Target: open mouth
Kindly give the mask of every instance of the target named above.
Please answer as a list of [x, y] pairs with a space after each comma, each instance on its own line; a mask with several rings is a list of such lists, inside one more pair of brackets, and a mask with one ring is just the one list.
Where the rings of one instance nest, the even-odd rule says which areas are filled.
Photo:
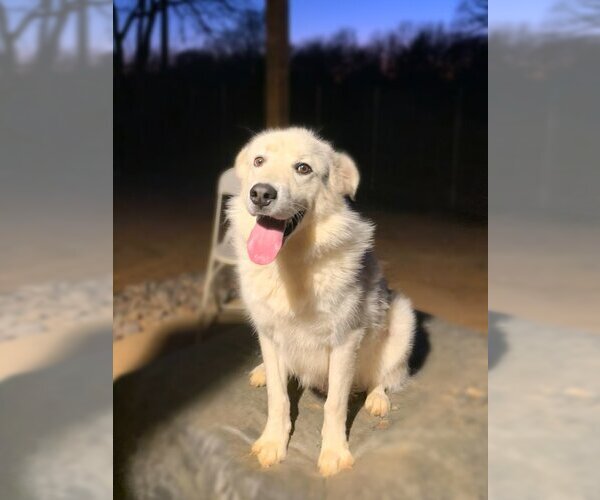
[[305, 211], [299, 211], [291, 217], [285, 220], [276, 219], [272, 217], [261, 215], [257, 216], [255, 225], [247, 241], [247, 246], [248, 254], [252, 262], [262, 265], [268, 264], [274, 261], [282, 247], [286, 238], [288, 238], [296, 229], [305, 215]]
[[306, 212], [305, 210], [298, 212], [291, 217], [285, 220], [278, 219], [264, 215], [258, 215], [256, 219], [257, 223], [258, 224], [268, 229], [272, 229], [281, 230], [283, 227], [283, 235], [284, 239], [290, 236], [297, 227], [303, 218]]

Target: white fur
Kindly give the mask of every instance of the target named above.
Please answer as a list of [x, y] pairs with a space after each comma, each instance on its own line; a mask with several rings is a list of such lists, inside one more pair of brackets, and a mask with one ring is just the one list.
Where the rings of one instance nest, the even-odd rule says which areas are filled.
[[[349, 156], [335, 152], [329, 144], [303, 128], [264, 131], [252, 139], [237, 156], [235, 168], [242, 182], [241, 194], [231, 201], [229, 211], [237, 254], [241, 293], [259, 337], [263, 357], [268, 395], [268, 417], [265, 431], [252, 448], [263, 466], [269, 466], [285, 458], [290, 428], [289, 403], [287, 392], [287, 376], [294, 376], [304, 385], [327, 391], [319, 468], [323, 475], [333, 474], [353, 463], [346, 439], [345, 426], [349, 393], [352, 388], [369, 391], [365, 406], [374, 415], [386, 415], [390, 405], [384, 390], [398, 390], [407, 378], [407, 360], [413, 340], [414, 314], [409, 300], [388, 290], [372, 251], [374, 225], [349, 208], [343, 196], [354, 197], [359, 181], [358, 170]], [[306, 210], [306, 214], [294, 232], [288, 237], [274, 262], [263, 266], [255, 264], [248, 257], [246, 242], [255, 223], [257, 210], [249, 200], [249, 190], [257, 182], [268, 182], [278, 189], [278, 200], [260, 213], [283, 219], [291, 217], [301, 208]], [[314, 172], [302, 176], [293, 168], [299, 161], [309, 164]], [[265, 382], [260, 365], [252, 372], [252, 384], [258, 386]], [[259, 168], [252, 163], [258, 155], [265, 159]]]

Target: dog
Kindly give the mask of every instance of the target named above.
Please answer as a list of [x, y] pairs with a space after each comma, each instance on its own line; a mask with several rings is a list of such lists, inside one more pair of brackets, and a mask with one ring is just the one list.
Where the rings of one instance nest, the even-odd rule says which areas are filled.
[[352, 466], [354, 461], [347, 442], [346, 423], [349, 396], [352, 390], [367, 391], [365, 407], [374, 416], [384, 416], [391, 410], [387, 392], [401, 389], [408, 377], [408, 359], [414, 338], [415, 316], [409, 299], [388, 289], [373, 253], [374, 225], [352, 209], [347, 198], [354, 199], [361, 176], [353, 160], [305, 128], [269, 129], [255, 136], [237, 155], [234, 169], [241, 182], [241, 193], [229, 200], [228, 217], [238, 262], [237, 267], [241, 296], [258, 336], [263, 362], [250, 373], [250, 383], [258, 387], [266, 382], [268, 398], [268, 417], [263, 433], [251, 448], [263, 467], [268, 467], [285, 459], [291, 426], [289, 400], [287, 390], [288, 377], [295, 376], [302, 386], [317, 389], [327, 394], [318, 467], [322, 476], [329, 476]]

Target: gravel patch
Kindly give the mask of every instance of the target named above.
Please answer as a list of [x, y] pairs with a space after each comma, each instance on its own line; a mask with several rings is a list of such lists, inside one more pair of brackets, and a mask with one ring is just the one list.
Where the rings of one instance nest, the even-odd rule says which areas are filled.
[[176, 278], [164, 281], [149, 281], [135, 285], [130, 285], [114, 296], [113, 319], [113, 335], [115, 340], [120, 340], [130, 335], [144, 331], [149, 327], [158, 327], [167, 322], [179, 317], [199, 316], [202, 293], [203, 278], [201, 274], [185, 274]]
[[114, 296], [113, 323], [113, 333], [115, 340], [121, 339], [129, 335], [145, 331], [150, 327], [155, 328], [177, 319], [193, 317], [200, 317], [200, 310], [203, 282], [203, 275], [199, 273], [189, 273], [164, 281], [151, 281], [129, 286]]
[[41, 334], [60, 329], [68, 329], [86, 324], [110, 321], [113, 303], [112, 298], [112, 276], [105, 277], [78, 282], [57, 282], [22, 286], [12, 292], [0, 294], [0, 342], [28, 336]]
[[[169, 323], [180, 321], [200, 320], [202, 315], [201, 307], [204, 283], [204, 273], [186, 273], [170, 279], [161, 281], [149, 281], [125, 287], [122, 291], [114, 295], [113, 314], [113, 333], [115, 341], [130, 335], [159, 328]], [[226, 303], [235, 299], [239, 296], [234, 270], [230, 267], [225, 267], [216, 275], [213, 288], [220, 303]]]

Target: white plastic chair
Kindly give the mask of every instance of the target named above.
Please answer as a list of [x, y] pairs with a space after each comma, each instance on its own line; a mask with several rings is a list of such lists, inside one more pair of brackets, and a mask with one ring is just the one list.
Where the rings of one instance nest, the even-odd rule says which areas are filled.
[[[227, 196], [233, 196], [239, 194], [241, 186], [233, 168], [230, 168], [221, 174], [218, 183], [216, 207], [211, 241], [211, 245], [205, 280], [201, 308], [203, 320], [207, 323], [214, 319], [224, 310], [240, 310], [244, 309], [238, 303], [230, 304], [225, 304], [220, 301], [218, 295], [214, 289], [215, 282], [215, 278], [220, 271], [226, 266], [234, 266], [237, 260], [231, 239], [231, 235], [228, 230], [220, 240], [219, 238], [224, 219], [223, 214], [223, 198]], [[216, 312], [207, 319], [207, 309], [209, 300], [212, 296], [216, 305]]]

